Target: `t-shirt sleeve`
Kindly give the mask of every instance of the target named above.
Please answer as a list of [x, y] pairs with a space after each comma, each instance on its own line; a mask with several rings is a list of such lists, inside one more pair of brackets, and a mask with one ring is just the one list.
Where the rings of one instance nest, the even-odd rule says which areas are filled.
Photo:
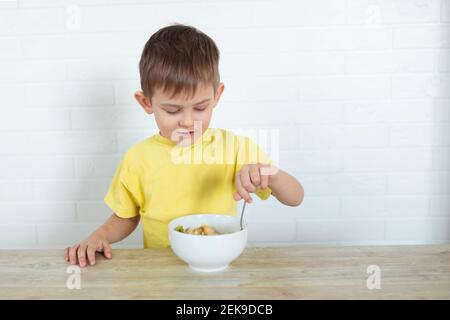
[[[244, 165], [253, 163], [270, 164], [274, 164], [270, 158], [267, 153], [258, 146], [258, 144], [248, 137], [243, 137], [237, 136], [237, 140], [238, 144], [237, 152], [236, 173], [239, 172]], [[272, 192], [272, 191], [268, 186], [267, 188], [260, 190], [254, 193], [262, 200], [268, 199]]]
[[104, 201], [113, 212], [122, 218], [131, 218], [138, 215], [143, 204], [143, 196], [142, 187], [139, 175], [133, 167], [130, 152], [127, 152], [116, 170], [115, 174], [104, 199]]

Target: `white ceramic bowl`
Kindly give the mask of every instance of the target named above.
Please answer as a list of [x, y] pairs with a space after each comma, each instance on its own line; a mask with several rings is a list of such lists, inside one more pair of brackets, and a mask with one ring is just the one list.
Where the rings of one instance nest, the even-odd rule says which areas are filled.
[[[168, 235], [172, 250], [179, 258], [187, 263], [193, 270], [204, 272], [210, 272], [221, 271], [227, 268], [231, 262], [237, 258], [242, 253], [246, 246], [248, 233], [247, 230], [247, 224], [243, 220], [243, 231], [240, 230], [240, 217], [220, 214], [195, 214], [177, 218], [171, 221], [168, 225]], [[228, 233], [218, 235], [206, 236], [186, 234], [176, 231], [175, 228], [180, 225], [185, 228], [192, 227], [200, 227], [203, 223], [215, 228], [220, 233]]]

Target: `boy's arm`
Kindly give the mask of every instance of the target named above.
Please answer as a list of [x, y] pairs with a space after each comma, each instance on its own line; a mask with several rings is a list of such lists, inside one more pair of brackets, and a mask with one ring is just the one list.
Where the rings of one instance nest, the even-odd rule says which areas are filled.
[[272, 191], [272, 194], [282, 203], [286, 205], [292, 206], [296, 206], [300, 205], [303, 201], [304, 195], [304, 190], [302, 186], [298, 180], [287, 173], [278, 168], [276, 174], [269, 176], [269, 187]]
[[133, 218], [120, 218], [114, 213], [101, 227], [94, 231], [93, 235], [97, 233], [102, 236], [110, 243], [114, 243], [120, 241], [125, 238], [133, 232], [136, 228], [139, 223], [140, 219], [139, 215]]

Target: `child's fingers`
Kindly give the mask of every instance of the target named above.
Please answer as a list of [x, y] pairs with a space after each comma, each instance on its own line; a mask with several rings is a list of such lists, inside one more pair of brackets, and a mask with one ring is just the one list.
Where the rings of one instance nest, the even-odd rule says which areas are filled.
[[[264, 175], [260, 174], [261, 181], [260, 185], [261, 189], [266, 189], [268, 187], [269, 181], [269, 175]], [[261, 167], [260, 170], [262, 169]]]
[[90, 265], [94, 265], [95, 263], [95, 255], [96, 249], [93, 245], [89, 245], [87, 249], [87, 253], [88, 259], [90, 263]]
[[78, 249], [78, 258], [80, 266], [80, 267], [84, 267], [86, 264], [86, 247], [85, 245], [81, 245]]
[[77, 252], [79, 245], [75, 245], [69, 249], [69, 256], [70, 264], [73, 265], [77, 264], [78, 259], [77, 258]]
[[64, 257], [65, 261], [67, 261], [68, 263], [69, 259], [69, 249], [71, 248], [66, 248], [64, 251]]
[[240, 172], [240, 175], [242, 187], [244, 187], [247, 192], [256, 192], [256, 186], [253, 185], [250, 179], [250, 172], [246, 170]]
[[104, 241], [103, 244], [103, 251], [106, 258], [111, 259], [112, 257], [112, 251], [110, 245], [107, 241]]
[[253, 165], [249, 167], [250, 171], [250, 177], [252, 185], [257, 188], [259, 185], [260, 187], [261, 180], [260, 175], [259, 168], [257, 165]]
[[233, 196], [236, 202], [237, 201], [238, 201], [242, 199], [238, 192], [235, 192]]
[[246, 190], [242, 185], [240, 177], [240, 175], [238, 175], [236, 179], [236, 187], [237, 191], [241, 197], [242, 198], [249, 203], [253, 202], [252, 201], [252, 199], [249, 194]]

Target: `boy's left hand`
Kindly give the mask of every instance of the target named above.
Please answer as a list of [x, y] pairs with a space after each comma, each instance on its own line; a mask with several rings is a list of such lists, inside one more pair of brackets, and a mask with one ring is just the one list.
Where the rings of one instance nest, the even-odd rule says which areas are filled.
[[253, 193], [263, 189], [266, 189], [269, 185], [269, 174], [261, 174], [261, 168], [266, 167], [270, 167], [270, 164], [262, 164], [258, 163], [256, 164], [248, 164], [243, 166], [239, 172], [237, 172], [235, 180], [236, 191], [233, 196], [236, 201], [243, 199], [248, 203], [252, 203], [252, 198], [249, 193]]

